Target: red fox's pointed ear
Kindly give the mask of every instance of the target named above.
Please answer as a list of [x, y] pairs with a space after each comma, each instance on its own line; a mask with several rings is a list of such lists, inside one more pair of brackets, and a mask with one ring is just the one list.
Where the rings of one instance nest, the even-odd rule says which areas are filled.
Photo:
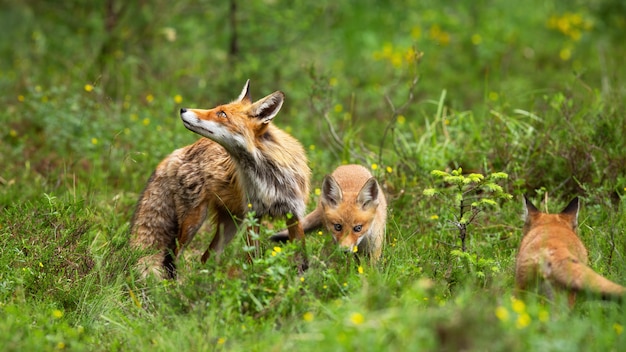
[[577, 219], [579, 211], [579, 208], [580, 202], [578, 197], [575, 197], [564, 209], [561, 213], [562, 214], [573, 216], [572, 225], [575, 229], [577, 226]]
[[374, 177], [371, 177], [364, 185], [359, 192], [357, 198], [357, 203], [365, 210], [378, 206], [379, 188], [378, 183]]
[[249, 114], [251, 116], [259, 119], [265, 124], [269, 123], [276, 115], [280, 110], [283, 104], [284, 100], [284, 93], [277, 91], [273, 93], [253, 103], [254, 104], [250, 107]]
[[342, 200], [342, 191], [340, 187], [334, 178], [327, 174], [324, 178], [322, 185], [322, 191], [320, 200], [323, 205], [328, 206], [335, 208]]
[[236, 101], [240, 101], [247, 100], [251, 102], [251, 98], [249, 89], [250, 81], [248, 78], [239, 96]]
[[527, 221], [530, 214], [533, 214], [539, 212], [539, 211], [532, 203], [525, 194], [524, 197], [524, 201], [525, 205], [524, 210], [524, 219]]

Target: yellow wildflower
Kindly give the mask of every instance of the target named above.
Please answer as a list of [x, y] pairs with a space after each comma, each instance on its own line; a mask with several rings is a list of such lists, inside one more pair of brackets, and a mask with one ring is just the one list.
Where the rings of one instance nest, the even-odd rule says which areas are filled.
[[529, 314], [528, 313], [524, 313], [520, 315], [519, 315], [517, 320], [516, 322], [516, 326], [518, 329], [522, 329], [526, 327], [530, 324], [531, 320], [531, 318]]
[[572, 54], [572, 53], [571, 49], [566, 47], [566, 48], [561, 49], [559, 53], [559, 57], [564, 61], [568, 61], [571, 58]]
[[521, 300], [514, 298], [512, 298], [512, 308], [516, 313], [521, 314], [525, 312], [526, 308], [525, 303]]
[[472, 44], [477, 45], [481, 44], [482, 42], [482, 38], [480, 34], [474, 34], [471, 36], [471, 40]]
[[350, 317], [350, 321], [355, 325], [361, 325], [364, 321], [365, 320], [363, 315], [360, 313], [352, 313]]
[[86, 92], [90, 92], [93, 91], [94, 87], [94, 86], [90, 84], [86, 84], [84, 87], [84, 89]]
[[496, 316], [500, 321], [505, 322], [509, 320], [509, 314], [508, 310], [504, 307], [502, 306], [500, 306], [496, 308], [495, 313]]

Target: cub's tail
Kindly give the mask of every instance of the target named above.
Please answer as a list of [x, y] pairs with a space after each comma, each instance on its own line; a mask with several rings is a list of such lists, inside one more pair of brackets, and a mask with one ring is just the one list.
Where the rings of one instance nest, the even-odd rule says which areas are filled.
[[[316, 208], [315, 210], [305, 216], [301, 221], [302, 226], [305, 233], [307, 233], [322, 227], [322, 208]], [[288, 229], [284, 229], [273, 235], [270, 238], [271, 241], [283, 243], [287, 242], [289, 240]]]
[[560, 265], [554, 268], [548, 275], [552, 277], [554, 281], [563, 286], [574, 291], [588, 292], [600, 296], [604, 299], [622, 301], [626, 293], [626, 288], [607, 279], [594, 271], [589, 267], [574, 258], [566, 258], [561, 261]]

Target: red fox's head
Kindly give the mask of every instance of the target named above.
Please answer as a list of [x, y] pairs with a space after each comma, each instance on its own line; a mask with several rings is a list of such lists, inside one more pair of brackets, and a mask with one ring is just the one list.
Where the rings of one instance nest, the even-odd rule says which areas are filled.
[[323, 209], [323, 216], [325, 225], [332, 234], [335, 241], [343, 248], [347, 250], [353, 251], [371, 230], [372, 225], [379, 203], [379, 187], [375, 178], [371, 177], [362, 187], [357, 195], [351, 194], [344, 195], [339, 185], [332, 176], [327, 175], [323, 181], [320, 201]]
[[561, 225], [575, 231], [577, 227], [577, 220], [579, 208], [579, 201], [578, 197], [574, 198], [564, 209], [560, 214], [550, 214], [544, 213], [538, 210], [527, 197], [524, 197], [525, 201], [524, 216], [525, 221], [523, 229], [523, 235], [525, 235], [532, 229], [538, 226], [549, 224], [554, 225]]
[[218, 143], [230, 152], [236, 154], [237, 150], [241, 148], [248, 150], [254, 145], [256, 139], [266, 133], [268, 125], [280, 110], [284, 100], [284, 94], [279, 90], [253, 103], [250, 96], [248, 80], [245, 84], [238, 98], [229, 104], [221, 105], [209, 110], [191, 109], [181, 108], [180, 115], [186, 128]]

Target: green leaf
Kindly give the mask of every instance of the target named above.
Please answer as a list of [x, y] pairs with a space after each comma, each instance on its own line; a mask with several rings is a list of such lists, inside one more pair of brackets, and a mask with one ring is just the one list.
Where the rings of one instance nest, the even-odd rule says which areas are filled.
[[450, 176], [450, 174], [446, 172], [438, 170], [432, 170], [431, 173], [431, 175], [435, 176], [442, 177]]
[[457, 193], [456, 195], [455, 193], [455, 204], [456, 206], [460, 206], [460, 202], [461, 203], [463, 199], [463, 195], [461, 193]]
[[507, 174], [503, 172], [497, 172], [490, 174], [490, 178], [495, 179], [508, 179], [508, 174]]
[[462, 176], [446, 176], [445, 178], [444, 176], [444, 181], [456, 185], [463, 185], [464, 183], [464, 177]]
[[431, 197], [437, 194], [439, 192], [436, 189], [432, 188], [428, 188], [423, 191], [423, 195], [428, 196], [426, 197]]
[[479, 203], [486, 205], [495, 206], [497, 206], [497, 202], [494, 201], [494, 200], [486, 198], [484, 198], [480, 200]]
[[472, 182], [477, 183], [483, 180], [484, 178], [484, 176], [482, 174], [472, 173], [465, 177], [471, 180]]
[[495, 192], [499, 193], [504, 191], [503, 190], [501, 186], [494, 183], [488, 182], [483, 185], [484, 188], [491, 192]]

